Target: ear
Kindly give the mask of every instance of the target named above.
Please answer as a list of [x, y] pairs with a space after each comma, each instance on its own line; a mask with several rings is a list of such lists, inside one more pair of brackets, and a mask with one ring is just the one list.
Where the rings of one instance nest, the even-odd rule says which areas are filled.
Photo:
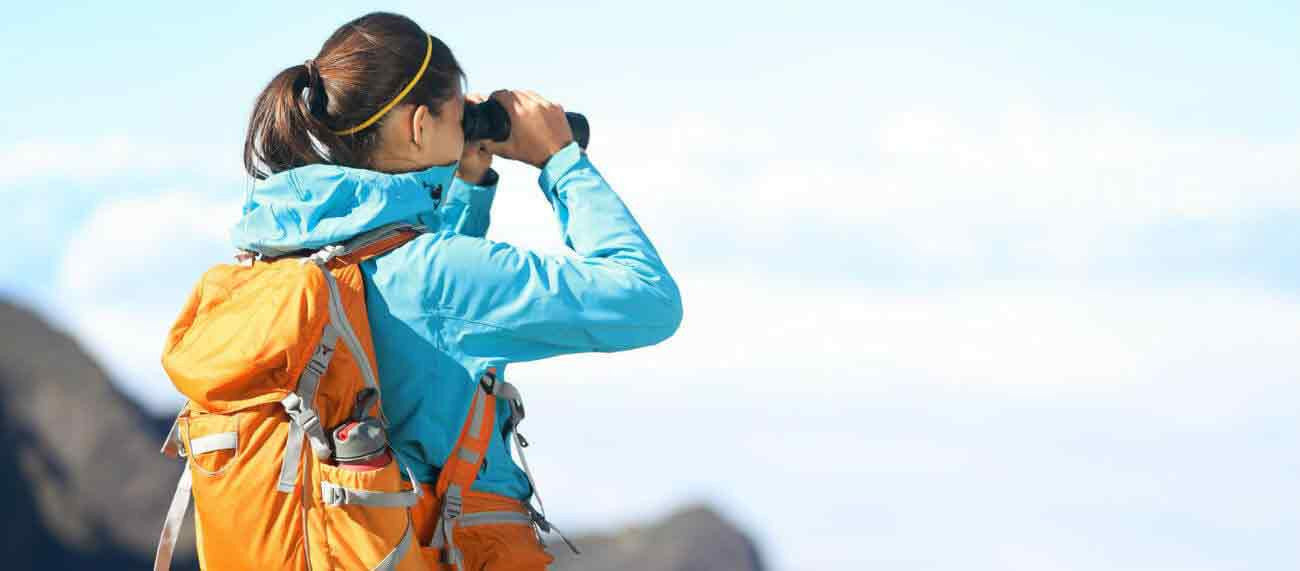
[[431, 113], [426, 105], [418, 105], [412, 114], [411, 119], [411, 135], [413, 144], [418, 148], [421, 146], [421, 142], [423, 138], [425, 129], [424, 120], [432, 117]]

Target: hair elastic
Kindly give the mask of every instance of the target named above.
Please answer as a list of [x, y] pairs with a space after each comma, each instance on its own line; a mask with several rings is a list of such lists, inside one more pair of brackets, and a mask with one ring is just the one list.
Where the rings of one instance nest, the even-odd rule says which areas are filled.
[[345, 130], [331, 131], [335, 134], [340, 135], [346, 135], [355, 133], [364, 129], [371, 125], [379, 119], [400, 101], [405, 95], [411, 91], [422, 76], [427, 68], [431, 57], [433, 37], [427, 33], [428, 42], [425, 57], [417, 73], [411, 81], [389, 102], [381, 108], [371, 117], [357, 126]]

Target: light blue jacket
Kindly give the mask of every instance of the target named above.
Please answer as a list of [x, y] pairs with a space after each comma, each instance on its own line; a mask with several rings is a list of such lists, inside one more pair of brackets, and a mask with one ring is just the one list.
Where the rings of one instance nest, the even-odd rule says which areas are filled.
[[[234, 247], [273, 255], [340, 242], [365, 231], [398, 221], [424, 224], [434, 230], [361, 265], [382, 393], [394, 448], [420, 481], [433, 482], [448, 456], [467, 415], [477, 380], [489, 367], [496, 367], [498, 378], [507, 381], [506, 364], [580, 352], [616, 352], [660, 343], [676, 331], [683, 317], [680, 293], [658, 254], [630, 212], [574, 142], [550, 158], [537, 179], [557, 218], [565, 242], [578, 256], [549, 256], [485, 238], [496, 187], [471, 185], [455, 177], [456, 163], [398, 175], [333, 165], [309, 165], [277, 173], [253, 185], [240, 220], [230, 231]], [[509, 404], [499, 399], [498, 428], [473, 489], [527, 499], [533, 491], [511, 456], [504, 431]], [[526, 380], [518, 384], [524, 394], [546, 387], [529, 387]], [[432, 198], [433, 189], [445, 189], [439, 202]]]

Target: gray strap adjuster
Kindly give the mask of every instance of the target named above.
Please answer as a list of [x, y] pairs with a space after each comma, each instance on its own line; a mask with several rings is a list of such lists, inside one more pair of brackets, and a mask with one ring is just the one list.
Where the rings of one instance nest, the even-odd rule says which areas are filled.
[[169, 458], [174, 459], [181, 459], [186, 457], [186, 450], [179, 431], [179, 418], [174, 420], [161, 448], [160, 453]]
[[461, 492], [459, 485], [451, 485], [446, 492], [443, 501], [443, 505], [440, 516], [436, 524], [430, 547], [441, 549], [440, 561], [445, 564], [449, 564], [462, 571], [462, 555], [454, 543], [453, 529], [457, 518], [462, 514], [463, 504]]
[[443, 520], [453, 520], [457, 518], [462, 514], [463, 505], [463, 501], [458, 487], [453, 486], [446, 492], [442, 513]]
[[306, 433], [309, 442], [317, 456], [322, 460], [328, 460], [333, 456], [333, 452], [327, 440], [318, 415], [314, 409], [306, 405], [305, 401], [296, 393], [291, 393], [281, 400], [282, 405], [292, 420], [296, 424]]
[[325, 505], [338, 505], [346, 503], [347, 495], [346, 489], [341, 487], [329, 485], [329, 482], [322, 482], [322, 500]]
[[307, 432], [320, 429], [319, 415], [312, 409], [304, 406], [303, 400], [296, 394], [290, 393], [283, 401], [284, 406], [289, 415]]
[[418, 495], [413, 491], [386, 492], [370, 490], [352, 489], [329, 482], [321, 482], [322, 502], [328, 506], [351, 505], [360, 505], [383, 508], [407, 508], [418, 504]]
[[570, 540], [556, 527], [551, 523], [538, 511], [529, 503], [524, 503], [529, 513], [529, 516], [532, 520], [543, 533], [548, 533], [554, 531], [571, 550], [576, 555], [580, 555], [581, 553], [574, 543]]

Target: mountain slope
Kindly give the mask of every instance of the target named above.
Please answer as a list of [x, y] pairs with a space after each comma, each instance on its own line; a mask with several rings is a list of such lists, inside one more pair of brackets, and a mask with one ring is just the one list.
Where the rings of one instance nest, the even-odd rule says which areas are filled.
[[609, 570], [638, 571], [760, 571], [764, 568], [753, 542], [708, 506], [694, 505], [681, 509], [662, 520], [649, 525], [633, 527], [611, 535], [597, 534], [578, 537], [574, 541], [583, 552], [578, 558], [560, 541], [548, 543], [548, 550], [557, 557], [552, 571], [602, 571]]
[[[157, 536], [180, 469], [178, 464], [159, 455], [155, 421], [114, 388], [104, 373], [71, 338], [49, 327], [35, 314], [0, 300], [0, 466], [8, 467], [0, 477], [3, 536], [0, 554], [6, 568], [149, 568]], [[186, 533], [178, 561], [193, 559], [192, 534]]]

